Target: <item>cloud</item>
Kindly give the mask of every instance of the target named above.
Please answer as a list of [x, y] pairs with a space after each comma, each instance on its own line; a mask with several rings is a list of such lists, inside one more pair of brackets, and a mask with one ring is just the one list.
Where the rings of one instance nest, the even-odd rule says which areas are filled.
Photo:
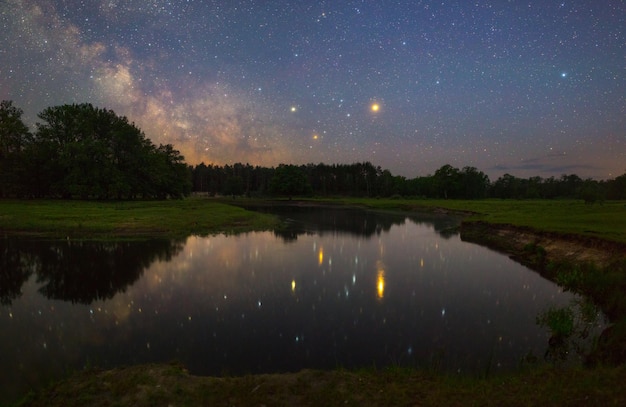
[[506, 173], [516, 173], [522, 176], [559, 176], [564, 174], [579, 173], [589, 173], [598, 172], [601, 168], [584, 162], [578, 162], [575, 158], [570, 156], [565, 153], [549, 153], [543, 156], [524, 159], [518, 164], [506, 165], [502, 164], [494, 165], [486, 170], [496, 172], [501, 174]]

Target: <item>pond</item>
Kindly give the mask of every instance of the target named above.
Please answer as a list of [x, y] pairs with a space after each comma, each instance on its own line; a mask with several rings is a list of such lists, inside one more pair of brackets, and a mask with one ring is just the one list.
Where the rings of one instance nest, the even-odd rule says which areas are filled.
[[[278, 231], [188, 238], [180, 241], [118, 242], [43, 241], [4, 237], [0, 242], [0, 301], [0, 346], [2, 350], [0, 388], [4, 389], [0, 402], [9, 400], [73, 371], [92, 366], [107, 368], [138, 363], [180, 361], [194, 374], [211, 375], [296, 371], [305, 368], [321, 369], [398, 366], [413, 366], [470, 374], [513, 370], [530, 357], [541, 359], [549, 352], [550, 329], [537, 325], [537, 317], [551, 307], [566, 306], [577, 298], [503, 255], [464, 241], [453, 230], [459, 221], [448, 217], [349, 210], [292, 207], [280, 213], [286, 225]], [[599, 332], [603, 325], [597, 321], [593, 328]]]

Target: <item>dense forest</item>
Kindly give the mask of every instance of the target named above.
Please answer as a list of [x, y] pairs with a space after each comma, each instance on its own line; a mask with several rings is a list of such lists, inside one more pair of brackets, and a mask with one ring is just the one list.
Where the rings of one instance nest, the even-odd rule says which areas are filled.
[[610, 199], [626, 199], [626, 173], [612, 180], [602, 181], [581, 178], [573, 174], [547, 178], [533, 177], [526, 179], [506, 174], [493, 182], [482, 172], [473, 167], [456, 168], [450, 165], [444, 165], [433, 174], [409, 179], [403, 176], [395, 175], [368, 162], [361, 163], [328, 165], [324, 164], [290, 165], [281, 164], [276, 168], [259, 167], [240, 163], [222, 166], [201, 164], [193, 167], [193, 190], [211, 195], [242, 195], [253, 196], [276, 195], [290, 196], [295, 195], [375, 197], [400, 197], [450, 199], [510, 198], [515, 199], [582, 199], [589, 203]]
[[67, 105], [47, 108], [37, 116], [43, 121], [37, 124], [36, 133], [31, 133], [21, 118], [23, 111], [7, 100], [0, 103], [0, 197], [43, 197], [85, 199], [152, 199], [181, 198], [193, 192], [210, 195], [247, 196], [313, 196], [399, 197], [453, 199], [501, 198], [506, 199], [582, 199], [589, 203], [610, 199], [626, 199], [626, 173], [612, 180], [600, 181], [585, 179], [573, 174], [547, 178], [533, 177], [525, 179], [506, 174], [494, 181], [475, 167], [456, 168], [446, 164], [431, 174], [410, 179], [396, 175], [369, 162], [327, 165], [322, 163], [301, 165], [282, 164], [271, 168], [239, 163], [231, 165], [187, 165], [182, 155], [169, 144], [156, 146], [132, 123], [109, 110], [96, 108], [89, 104]]

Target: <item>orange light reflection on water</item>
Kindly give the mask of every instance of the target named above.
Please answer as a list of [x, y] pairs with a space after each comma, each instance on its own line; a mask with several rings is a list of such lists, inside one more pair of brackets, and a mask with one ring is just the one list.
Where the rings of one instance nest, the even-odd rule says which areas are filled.
[[383, 262], [381, 261], [377, 261], [377, 295], [380, 300], [384, 297], [385, 281], [385, 267]]

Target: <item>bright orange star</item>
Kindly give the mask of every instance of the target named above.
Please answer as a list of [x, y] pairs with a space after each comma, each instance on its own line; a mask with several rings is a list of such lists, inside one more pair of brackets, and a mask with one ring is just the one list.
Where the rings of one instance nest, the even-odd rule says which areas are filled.
[[370, 108], [372, 112], [378, 112], [380, 109], [380, 105], [378, 103], [375, 103], [371, 104]]

